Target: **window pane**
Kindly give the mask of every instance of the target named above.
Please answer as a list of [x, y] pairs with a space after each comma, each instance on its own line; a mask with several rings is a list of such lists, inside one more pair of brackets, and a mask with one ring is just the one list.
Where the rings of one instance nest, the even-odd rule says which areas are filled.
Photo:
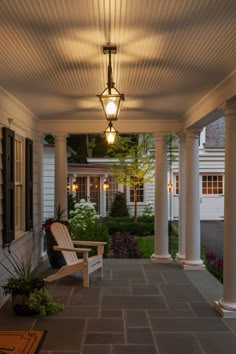
[[22, 141], [16, 139], [15, 142], [15, 227], [16, 231], [20, 231], [23, 230], [23, 217], [24, 213], [23, 202], [23, 145]]

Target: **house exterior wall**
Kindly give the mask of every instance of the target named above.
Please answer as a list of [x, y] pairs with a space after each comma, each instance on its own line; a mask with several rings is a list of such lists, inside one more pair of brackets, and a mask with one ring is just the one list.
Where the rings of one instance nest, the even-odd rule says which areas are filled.
[[[224, 117], [204, 128], [199, 138], [199, 168], [200, 190], [200, 214], [201, 220], [222, 220], [224, 217], [224, 195], [207, 195], [202, 194], [202, 175], [220, 175], [224, 176]], [[103, 195], [102, 182], [109, 172], [109, 166], [112, 162], [112, 159], [106, 158], [88, 158], [88, 165], [68, 165], [68, 174], [72, 180], [76, 178], [75, 176], [99, 176], [101, 181], [100, 189], [101, 193], [100, 200], [100, 215], [106, 216], [106, 208], [103, 204], [105, 199]], [[43, 214], [44, 218], [52, 216], [54, 211], [54, 163], [55, 159], [54, 154], [54, 147], [51, 145], [44, 145], [43, 172], [44, 197], [43, 202]], [[168, 202], [169, 217], [175, 220], [178, 220], [178, 195], [176, 191], [175, 181], [178, 174], [178, 149], [173, 148], [173, 153], [175, 157], [172, 162], [171, 171], [171, 180], [173, 184], [173, 191], [169, 193]], [[155, 176], [152, 181], [144, 185], [144, 202], [138, 202], [137, 209], [138, 215], [143, 213], [146, 203], [151, 204], [154, 211], [155, 187]], [[129, 187], [125, 188], [128, 207], [131, 215], [133, 214], [133, 206], [135, 204], [130, 202], [130, 196]], [[170, 181], [169, 170], [168, 172], [167, 181]], [[124, 190], [123, 186], [119, 186], [120, 191]]]
[[[41, 172], [40, 153], [37, 142], [38, 137], [37, 134], [37, 121], [36, 117], [5, 91], [0, 88], [0, 128], [9, 127], [14, 130], [16, 135], [24, 140], [27, 138], [33, 140], [33, 231], [29, 232], [25, 232], [18, 236], [16, 240], [12, 242], [10, 249], [12, 253], [16, 253], [25, 258], [31, 254], [33, 249], [32, 258], [35, 266], [37, 263], [40, 255], [41, 239], [40, 233], [41, 227], [41, 192], [40, 185], [41, 177], [40, 170]], [[2, 154], [2, 129], [0, 129], [0, 199], [0, 261], [6, 264], [5, 254], [9, 252], [3, 249], [3, 241], [2, 237], [3, 223], [3, 213], [2, 206], [3, 196], [2, 189], [3, 177]], [[0, 284], [4, 283], [4, 281], [9, 275], [0, 264]], [[0, 307], [6, 299], [2, 294], [2, 290], [0, 290]], [[12, 122], [8, 119], [11, 118]]]
[[44, 143], [43, 146], [43, 221], [47, 218], [52, 217], [54, 216], [55, 204], [55, 199], [54, 201], [55, 193], [55, 155], [54, 146], [52, 145], [48, 145]]

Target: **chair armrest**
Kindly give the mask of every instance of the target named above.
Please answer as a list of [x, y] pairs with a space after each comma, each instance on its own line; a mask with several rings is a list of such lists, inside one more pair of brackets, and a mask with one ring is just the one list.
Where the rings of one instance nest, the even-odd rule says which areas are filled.
[[91, 250], [92, 249], [84, 248], [69, 248], [57, 246], [53, 246], [54, 251], [55, 250], [62, 251], [80, 252], [83, 253], [87, 252], [90, 252]]
[[103, 242], [89, 241], [73, 241], [73, 244], [77, 245], [81, 245], [94, 246], [103, 246], [107, 244], [107, 242]]

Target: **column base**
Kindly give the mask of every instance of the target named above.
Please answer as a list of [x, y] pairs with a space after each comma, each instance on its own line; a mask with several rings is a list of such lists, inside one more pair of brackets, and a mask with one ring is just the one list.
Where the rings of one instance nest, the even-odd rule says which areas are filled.
[[201, 260], [199, 261], [192, 261], [194, 262], [183, 260], [181, 264], [181, 267], [185, 270], [205, 270], [206, 268], [205, 266]]
[[154, 263], [172, 263], [173, 261], [173, 259], [172, 259], [170, 254], [163, 256], [161, 256], [153, 254], [150, 258], [151, 262]]
[[182, 263], [184, 261], [185, 257], [185, 255], [183, 254], [177, 253], [175, 259], [177, 263]]
[[222, 307], [221, 304], [221, 300], [219, 301], [215, 301], [215, 307], [216, 311], [220, 314], [221, 317], [226, 318], [236, 318], [236, 307], [234, 311], [233, 309], [229, 310], [227, 309]]

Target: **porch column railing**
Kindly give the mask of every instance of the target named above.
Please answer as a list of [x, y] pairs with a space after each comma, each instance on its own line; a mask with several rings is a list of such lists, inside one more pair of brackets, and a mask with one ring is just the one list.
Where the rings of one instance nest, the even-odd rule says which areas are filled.
[[236, 131], [236, 96], [234, 98], [226, 102], [224, 106], [222, 107], [225, 113], [225, 175], [224, 220], [224, 254], [223, 275], [224, 279], [223, 290], [223, 297], [219, 302], [217, 308], [223, 317], [236, 317], [236, 242], [236, 162], [235, 153]]
[[62, 214], [62, 219], [67, 219], [67, 159], [66, 142], [67, 134], [56, 134], [54, 135], [55, 139], [55, 205], [56, 211], [59, 206], [60, 206], [60, 210], [64, 211], [63, 216]]
[[184, 269], [197, 270], [205, 269], [203, 262], [200, 258], [200, 249], [201, 245], [200, 238], [200, 202], [199, 179], [199, 136], [200, 130], [192, 130], [194, 129], [186, 131], [186, 231], [185, 258], [183, 264]]
[[171, 262], [171, 257], [168, 251], [168, 202], [167, 179], [167, 142], [166, 140], [167, 134], [155, 134], [155, 149], [156, 153], [155, 170], [155, 225], [154, 248], [154, 253], [151, 257], [152, 262]]
[[184, 133], [180, 133], [179, 135], [178, 133], [179, 141], [179, 220], [178, 224], [179, 228], [179, 234], [178, 251], [176, 255], [176, 260], [178, 261], [182, 261], [185, 257], [185, 245], [186, 231], [185, 227], [186, 223], [186, 136]]

